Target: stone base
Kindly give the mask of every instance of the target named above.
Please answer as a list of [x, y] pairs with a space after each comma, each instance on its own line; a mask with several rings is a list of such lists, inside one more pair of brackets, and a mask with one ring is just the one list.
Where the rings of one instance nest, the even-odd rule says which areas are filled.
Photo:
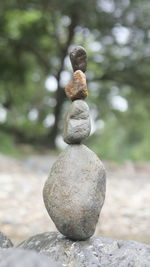
[[0, 232], [0, 248], [6, 248], [13, 247], [13, 243], [11, 241], [4, 233]]
[[17, 248], [13, 247], [15, 248], [0, 249], [0, 267], [63, 267], [63, 265], [55, 262], [51, 259], [34, 251], [25, 250], [23, 249]]
[[85, 241], [77, 241], [75, 242], [68, 239], [59, 233], [52, 233], [46, 232], [32, 237], [21, 243], [18, 247], [25, 249], [34, 250], [45, 255], [59, 263], [64, 264], [63, 266], [78, 267], [95, 267], [102, 266], [109, 267], [107, 266], [118, 267], [128, 267], [126, 266], [135, 267], [150, 267], [150, 245], [139, 243], [134, 241], [130, 241], [116, 240], [102, 237], [98, 238], [93, 237]]

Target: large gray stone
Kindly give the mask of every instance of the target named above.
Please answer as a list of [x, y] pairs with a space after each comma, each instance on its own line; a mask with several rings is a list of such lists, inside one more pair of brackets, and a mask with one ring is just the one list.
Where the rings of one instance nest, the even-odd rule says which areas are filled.
[[22, 248], [29, 249], [33, 249], [41, 253], [42, 253], [67, 267], [110, 267], [150, 267], [150, 245], [147, 245], [133, 241], [129, 241], [115, 240], [107, 238], [96, 238], [92, 237], [86, 241], [78, 241], [74, 242], [64, 237], [58, 233], [43, 233], [32, 237], [23, 242], [19, 246]]
[[36, 252], [34, 251], [26, 250], [18, 248], [12, 248], [10, 249], [0, 250], [0, 267], [60, 267], [64, 265], [54, 262], [49, 256], [49, 258], [44, 255], [40, 255]]
[[43, 194], [45, 205], [49, 214], [59, 231], [66, 236], [75, 240], [84, 240], [92, 236], [94, 233], [101, 209], [104, 202], [105, 194], [105, 170], [100, 160], [93, 151], [92, 151], [84, 145], [69, 145], [64, 152], [60, 154], [57, 160], [52, 167], [49, 177], [46, 182], [44, 187]]
[[69, 144], [77, 144], [89, 136], [91, 130], [91, 126], [89, 112], [89, 108], [85, 101], [81, 100], [75, 100], [70, 106], [65, 119], [64, 126], [63, 137], [65, 142]]
[[4, 233], [0, 232], [0, 248], [8, 248], [13, 246], [13, 243], [11, 241]]

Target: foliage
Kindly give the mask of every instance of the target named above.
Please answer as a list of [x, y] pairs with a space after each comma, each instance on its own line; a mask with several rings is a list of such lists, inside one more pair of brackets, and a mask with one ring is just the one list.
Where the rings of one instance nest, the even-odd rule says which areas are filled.
[[[96, 131], [90, 139], [90, 146], [100, 155], [107, 159], [116, 160], [132, 159], [137, 160], [150, 160], [150, 153], [148, 148], [150, 131], [149, 120], [150, 104], [148, 100], [150, 93], [149, 85], [150, 81], [150, 23], [149, 19], [150, 5], [148, 0], [139, 1], [119, 0], [115, 1], [111, 0], [68, 0], [64, 1], [58, 0], [28, 1], [6, 0], [0, 2], [0, 57], [1, 61], [0, 68], [0, 105], [7, 113], [7, 120], [0, 122], [1, 133], [10, 134], [15, 141], [34, 144], [39, 144], [47, 147], [48, 143], [54, 148], [56, 137], [60, 134], [62, 118], [66, 105], [66, 99], [63, 91], [65, 75], [72, 72], [67, 55], [73, 44], [80, 44], [86, 48], [88, 55], [88, 66], [87, 77], [90, 94], [88, 100], [95, 122]], [[129, 106], [124, 111], [113, 104], [116, 95], [122, 97]], [[46, 90], [45, 80], [50, 76], [56, 79], [57, 85], [57, 91], [50, 88]], [[98, 129], [100, 119], [103, 124], [103, 128]], [[49, 118], [53, 119], [46, 124]]]
[[16, 146], [14, 138], [8, 134], [1, 132], [0, 133], [0, 152], [7, 155], [10, 155], [14, 157], [19, 157], [21, 154], [20, 155], [19, 151]]

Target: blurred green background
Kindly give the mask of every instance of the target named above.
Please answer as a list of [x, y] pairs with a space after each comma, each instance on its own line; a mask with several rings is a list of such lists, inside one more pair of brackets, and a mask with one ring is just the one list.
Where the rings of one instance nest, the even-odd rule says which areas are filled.
[[17, 156], [23, 155], [20, 151], [21, 145], [33, 147], [37, 150], [41, 149], [51, 151], [64, 148], [64, 144], [61, 135], [63, 124], [63, 118], [69, 104], [64, 94], [64, 87], [70, 80], [72, 76], [72, 70], [68, 54], [74, 45], [83, 45], [87, 51], [88, 57], [88, 69], [86, 73], [89, 91], [89, 96], [87, 100], [91, 110], [92, 124], [92, 133], [87, 142], [88, 146], [100, 156], [106, 160], [117, 161], [131, 160], [138, 161], [146, 161], [150, 160], [150, 53], [150, 0], [144, 0], [64, 0], [43, 0], [39, 1], [15, 0], [0, 1], [0, 152]]

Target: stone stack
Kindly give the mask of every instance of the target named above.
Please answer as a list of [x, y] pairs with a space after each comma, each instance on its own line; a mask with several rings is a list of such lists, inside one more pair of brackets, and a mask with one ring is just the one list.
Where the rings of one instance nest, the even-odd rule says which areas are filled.
[[91, 128], [89, 107], [84, 100], [87, 97], [88, 93], [85, 74], [87, 62], [86, 52], [81, 46], [77, 46], [70, 54], [70, 57], [74, 72], [72, 81], [66, 86], [65, 91], [66, 95], [72, 102], [66, 115], [65, 119], [63, 135], [64, 140], [68, 145], [65, 151], [60, 154], [57, 160], [52, 167], [49, 177], [45, 184], [43, 192], [44, 203], [49, 214], [59, 231], [68, 238], [75, 240], [84, 240], [92, 236], [94, 233], [101, 209], [103, 205], [105, 197], [105, 170], [100, 160], [93, 151], [82, 144], [82, 141], [89, 136]]

